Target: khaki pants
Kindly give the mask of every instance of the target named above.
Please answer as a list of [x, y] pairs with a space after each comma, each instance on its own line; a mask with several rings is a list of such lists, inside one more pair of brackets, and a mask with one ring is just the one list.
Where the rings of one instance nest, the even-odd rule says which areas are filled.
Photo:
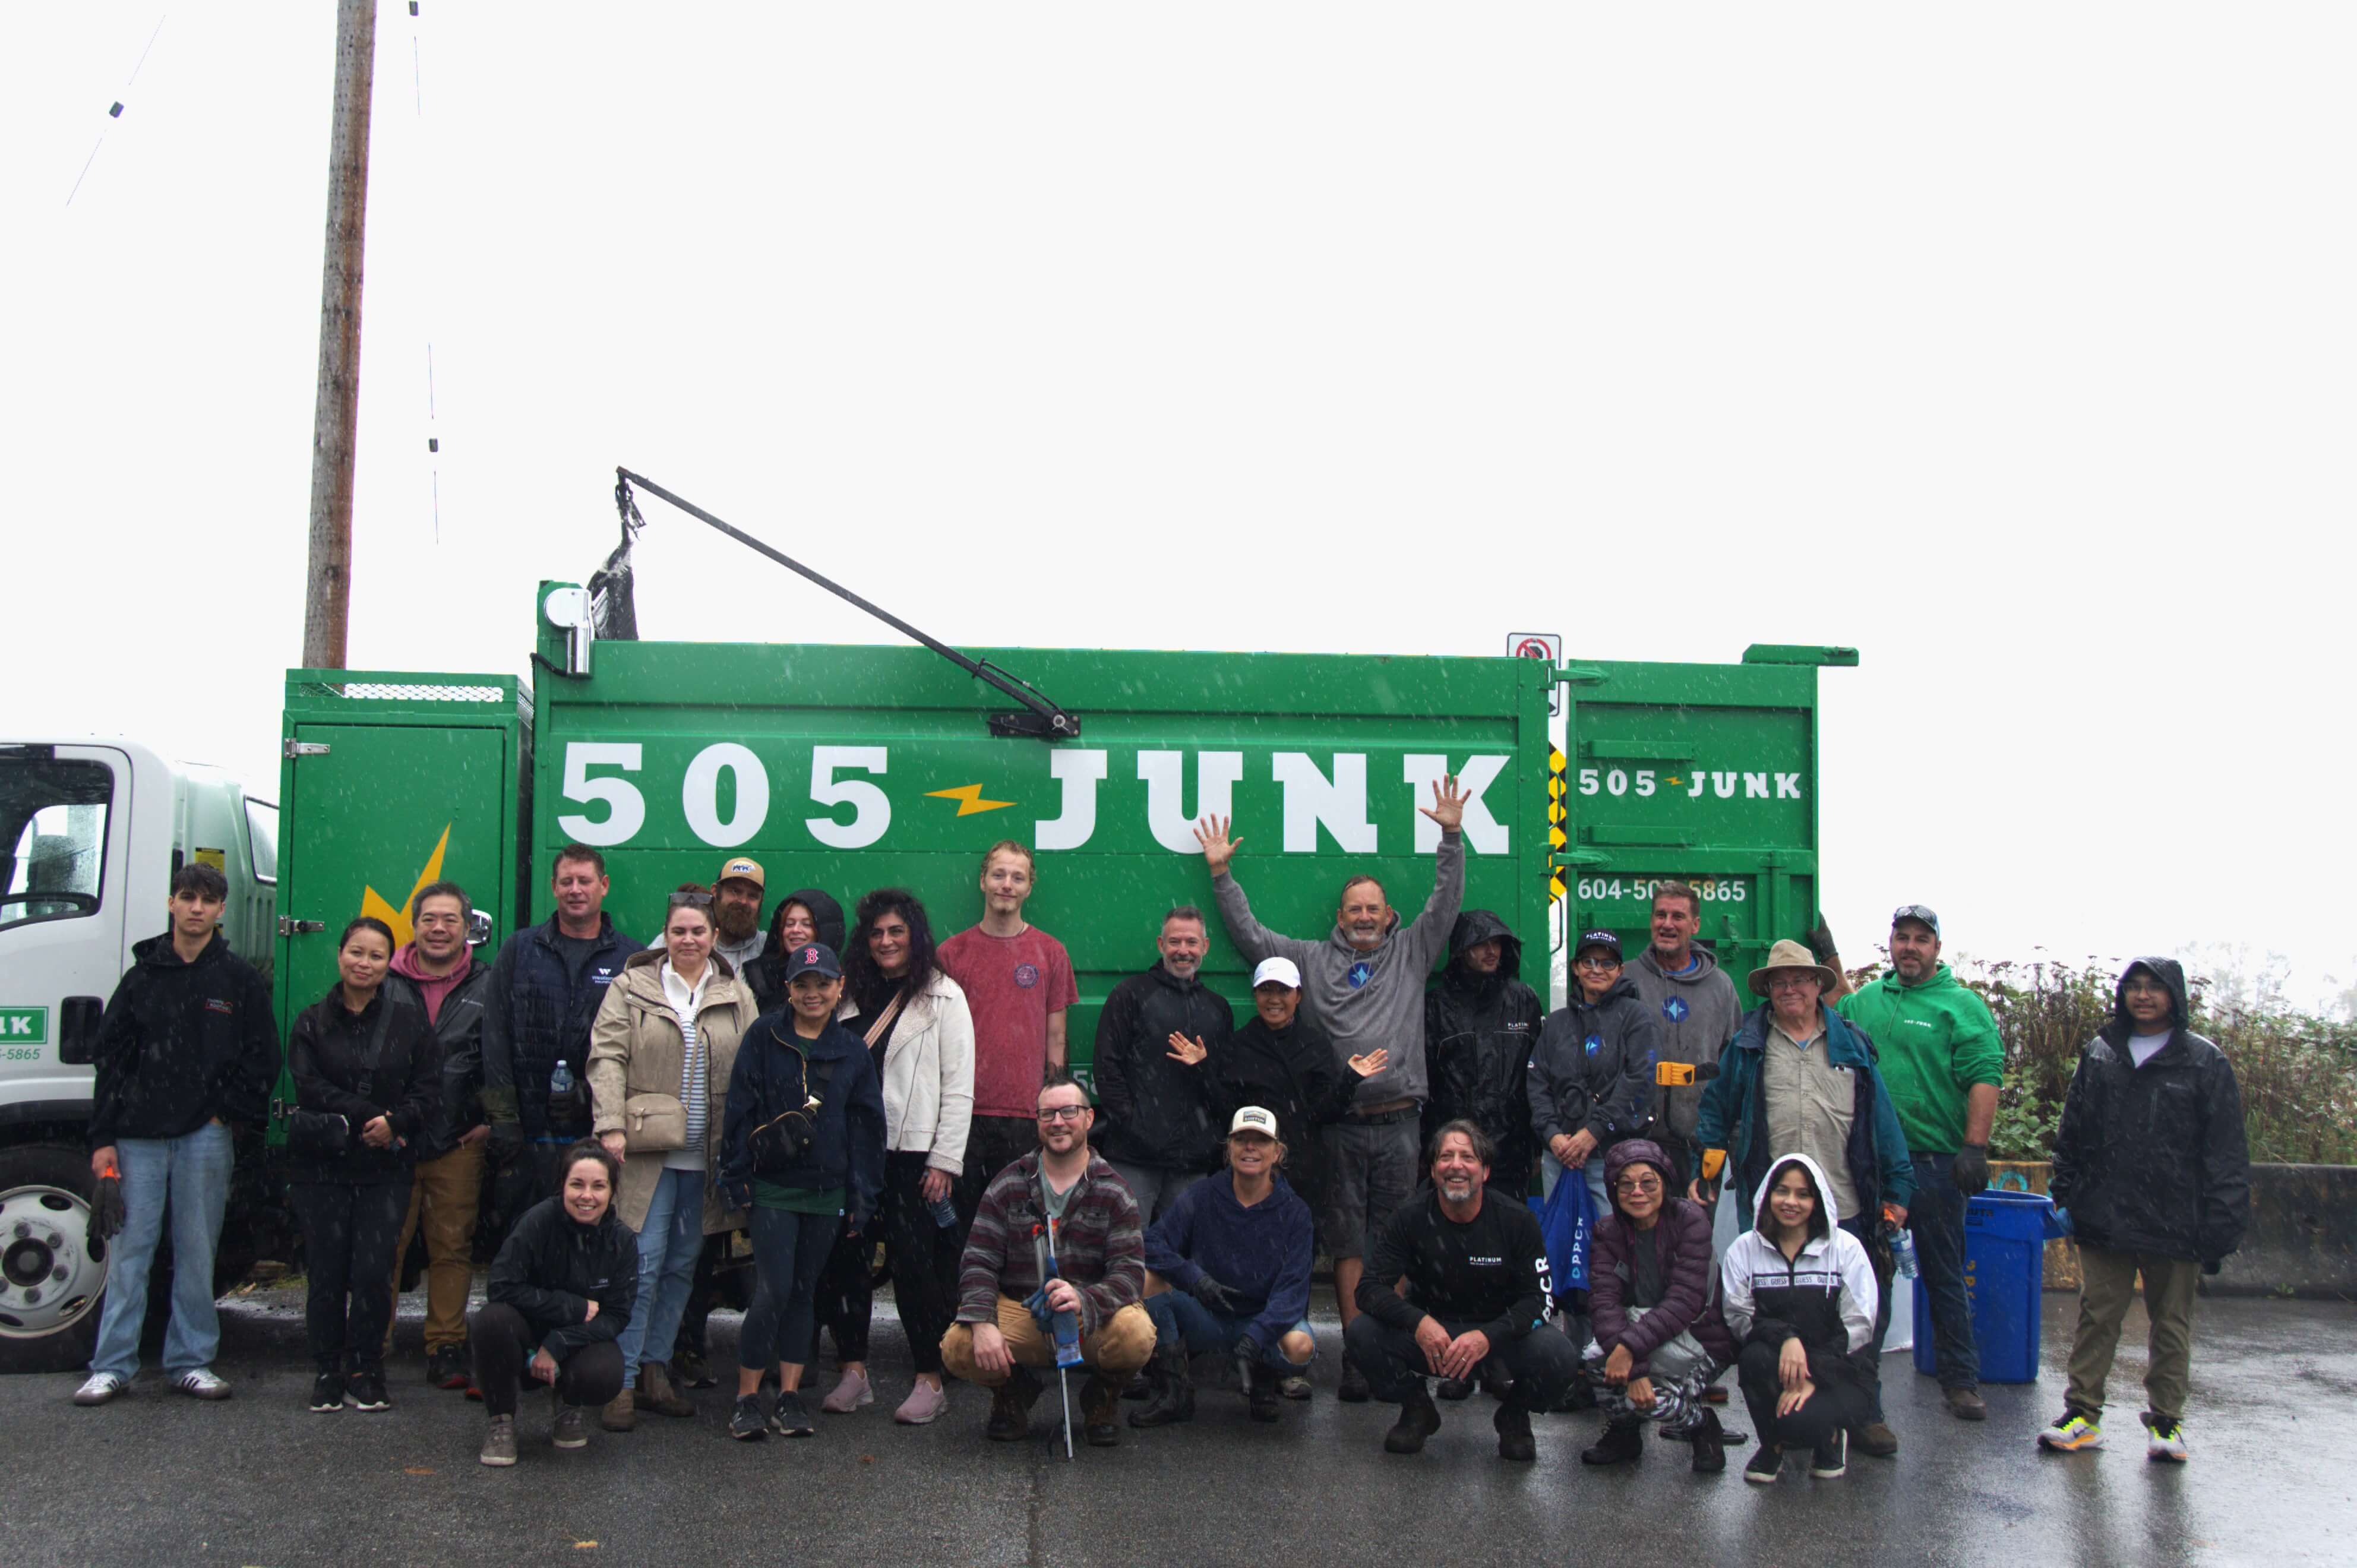
[[2105, 1384], [2135, 1290], [2136, 1276], [2141, 1272], [2148, 1326], [2147, 1389], [2149, 1414], [2166, 1423], [2182, 1418], [2189, 1397], [2192, 1320], [2200, 1264], [2154, 1254], [2112, 1251], [2082, 1243], [2079, 1250], [2083, 1274], [2081, 1309], [2069, 1361], [2068, 1405], [2095, 1420], [2104, 1407]]
[[479, 1144], [461, 1145], [415, 1166], [407, 1213], [394, 1253], [393, 1287], [398, 1295], [402, 1261], [422, 1222], [428, 1260], [425, 1276], [427, 1306], [424, 1340], [428, 1353], [445, 1345], [463, 1346], [467, 1340], [466, 1313], [471, 1283], [473, 1240], [480, 1194], [482, 1150]]
[[[1144, 1306], [1134, 1304], [1121, 1307], [1092, 1335], [1082, 1337], [1080, 1347], [1089, 1369], [1119, 1384], [1150, 1360], [1157, 1336]], [[1024, 1304], [1003, 1294], [997, 1299], [997, 1326], [1016, 1363], [1024, 1367], [1051, 1369], [1055, 1364], [1054, 1347]], [[941, 1348], [946, 1369], [963, 1380], [995, 1389], [1006, 1380], [980, 1371], [974, 1360], [972, 1325], [957, 1322], [944, 1334]]]

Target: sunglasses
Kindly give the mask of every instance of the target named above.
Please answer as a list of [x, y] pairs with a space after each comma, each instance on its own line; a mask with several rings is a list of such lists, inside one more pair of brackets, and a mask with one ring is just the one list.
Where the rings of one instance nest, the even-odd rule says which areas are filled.
[[708, 908], [714, 901], [713, 894], [704, 892], [676, 892], [670, 896], [668, 905], [670, 908]]

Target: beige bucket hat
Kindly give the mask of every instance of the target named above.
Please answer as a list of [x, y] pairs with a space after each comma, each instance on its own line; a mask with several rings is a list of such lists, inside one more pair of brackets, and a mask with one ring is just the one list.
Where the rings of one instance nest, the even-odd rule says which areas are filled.
[[1826, 993], [1830, 993], [1838, 983], [1838, 977], [1831, 968], [1817, 962], [1808, 949], [1801, 942], [1787, 940], [1774, 942], [1765, 964], [1749, 972], [1749, 987], [1754, 995], [1765, 998], [1769, 995], [1768, 981], [1776, 972], [1797, 969], [1812, 972], [1818, 977]]

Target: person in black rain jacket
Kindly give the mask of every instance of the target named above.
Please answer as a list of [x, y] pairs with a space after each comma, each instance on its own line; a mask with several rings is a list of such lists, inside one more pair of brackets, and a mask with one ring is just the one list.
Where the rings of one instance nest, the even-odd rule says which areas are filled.
[[297, 1017], [291, 1032], [289, 1060], [300, 1111], [341, 1122], [340, 1148], [289, 1146], [289, 1199], [304, 1231], [307, 1283], [307, 1332], [315, 1374], [309, 1409], [324, 1414], [350, 1405], [370, 1412], [389, 1408], [383, 1383], [383, 1357], [392, 1305], [395, 1245], [408, 1208], [415, 1144], [442, 1112], [441, 1054], [421, 1000], [407, 984], [385, 985], [395, 941], [385, 923], [365, 916], [349, 923], [338, 945], [339, 983]]
[[1129, 1187], [1147, 1225], [1164, 1213], [1218, 1161], [1225, 1125], [1218, 1117], [1217, 1063], [1226, 1054], [1234, 1022], [1231, 1004], [1200, 983], [1197, 973], [1208, 947], [1204, 918], [1198, 909], [1184, 906], [1167, 914], [1157, 939], [1158, 961], [1154, 966], [1114, 985], [1097, 1021], [1092, 1071], [1104, 1125], [1094, 1139], [1100, 1152]]
[[2083, 1284], [2064, 1413], [2039, 1440], [2059, 1451], [2100, 1446], [2104, 1386], [2137, 1276], [2141, 1275], [2150, 1330], [2146, 1427], [2148, 1458], [2182, 1463], [2188, 1455], [2179, 1424], [2190, 1392], [2191, 1335], [2198, 1275], [2217, 1273], [2223, 1259], [2237, 1249], [2250, 1221], [2249, 1165], [2242, 1102], [2233, 1065], [2215, 1043], [2190, 1030], [2188, 996], [2182, 967], [2171, 959], [2137, 958], [2122, 972], [2113, 1017], [2083, 1048], [2064, 1103], [2049, 1192], [2078, 1239]]
[[1426, 1139], [1448, 1120], [1470, 1119], [1490, 1134], [1499, 1152], [1491, 1178], [1502, 1190], [1519, 1195], [1527, 1191], [1538, 1154], [1525, 1087], [1528, 1064], [1547, 1009], [1536, 993], [1519, 978], [1523, 945], [1496, 914], [1484, 908], [1460, 913], [1450, 933], [1448, 964], [1426, 991], [1425, 1029], [1430, 1095], [1422, 1113]]

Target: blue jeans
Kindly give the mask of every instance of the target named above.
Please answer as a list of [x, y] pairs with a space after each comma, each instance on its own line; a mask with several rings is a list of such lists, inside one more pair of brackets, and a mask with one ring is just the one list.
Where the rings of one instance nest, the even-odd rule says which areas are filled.
[[1878, 1287], [1878, 1305], [1870, 1346], [1873, 1372], [1864, 1389], [1869, 1407], [1868, 1423], [1881, 1423], [1885, 1419], [1878, 1369], [1891, 1315], [1891, 1274], [1882, 1267], [1881, 1251], [1874, 1239], [1883, 1221], [1878, 1212], [1872, 1216], [1844, 1216], [1839, 1228], [1852, 1234], [1867, 1251]]
[[1926, 1291], [1933, 1334], [1936, 1376], [1943, 1390], [1978, 1385], [1978, 1359], [1970, 1304], [1964, 1285], [1964, 1219], [1968, 1198], [1954, 1187], [1950, 1167], [1953, 1155], [1914, 1156], [1916, 1191], [1909, 1211], [1909, 1228], [1917, 1247], [1919, 1273], [1917, 1288]]
[[[1146, 1298], [1144, 1305], [1156, 1327], [1157, 1346], [1168, 1347], [1183, 1342], [1189, 1354], [1231, 1351], [1253, 1322], [1247, 1317], [1229, 1317], [1217, 1314], [1191, 1294], [1175, 1289]], [[1276, 1343], [1261, 1346], [1261, 1362], [1288, 1376], [1299, 1374], [1310, 1365], [1309, 1359], [1298, 1363], [1287, 1359]], [[1288, 1329], [1315, 1337], [1306, 1319]]]
[[642, 1227], [638, 1233], [638, 1278], [636, 1305], [618, 1341], [623, 1362], [623, 1388], [633, 1389], [641, 1359], [668, 1363], [684, 1311], [701, 1249], [705, 1174], [703, 1170], [665, 1168], [660, 1173]]
[[162, 1361], [167, 1374], [210, 1366], [218, 1349], [219, 1327], [213, 1295], [213, 1268], [234, 1162], [232, 1139], [228, 1126], [210, 1122], [192, 1133], [165, 1140], [123, 1139], [116, 1145], [125, 1215], [124, 1230], [111, 1242], [107, 1283], [91, 1369], [130, 1379], [139, 1368], [139, 1340], [146, 1311], [149, 1274], [168, 1206], [172, 1224], [173, 1301]]

